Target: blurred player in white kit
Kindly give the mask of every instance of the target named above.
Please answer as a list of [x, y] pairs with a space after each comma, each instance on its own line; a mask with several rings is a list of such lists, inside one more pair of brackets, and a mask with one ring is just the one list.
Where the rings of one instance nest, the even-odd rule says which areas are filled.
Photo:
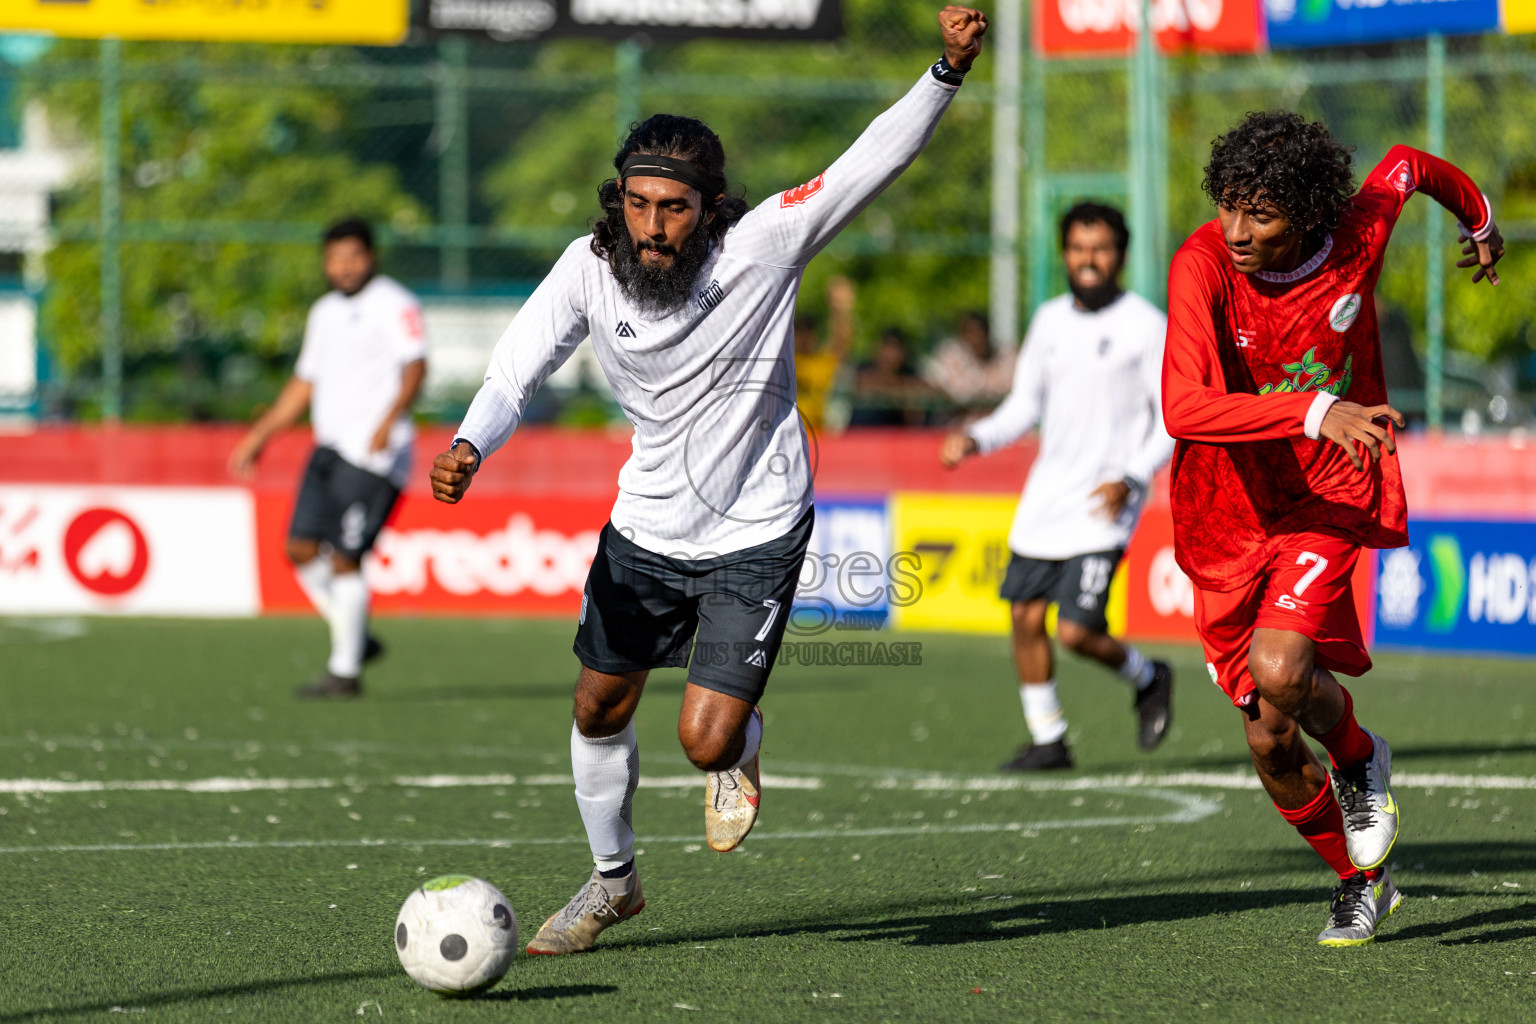
[[372, 233], [368, 223], [354, 218], [337, 222], [324, 235], [323, 266], [331, 290], [312, 306], [294, 373], [267, 412], [258, 419], [229, 458], [230, 471], [240, 479], [250, 479], [261, 452], [272, 437], [311, 414], [316, 445], [298, 491], [286, 550], [303, 590], [330, 625], [331, 651], [325, 673], [298, 691], [304, 697], [359, 697], [362, 665], [382, 653], [382, 646], [368, 632], [369, 590], [360, 569], [363, 556], [371, 548], [395, 504], [407, 476], [415, 429], [408, 413], [426, 377], [426, 347], [420, 306], [413, 294], [391, 278], [378, 274]]
[[1012, 555], [1000, 593], [1011, 605], [1014, 655], [1030, 739], [1002, 769], [1032, 771], [1072, 767], [1066, 719], [1057, 693], [1052, 646], [1045, 627], [1048, 604], [1058, 604], [1057, 640], [1064, 646], [1111, 669], [1134, 688], [1141, 748], [1154, 749], [1166, 734], [1171, 718], [1172, 669], [1109, 635], [1106, 611], [1111, 580], [1133, 533], [1154, 474], [1170, 458], [1175, 444], [1162, 425], [1160, 380], [1166, 317], [1147, 301], [1119, 286], [1130, 234], [1119, 209], [1084, 202], [1067, 211], [1061, 222], [1061, 241], [1070, 292], [1043, 303], [1032, 320], [1017, 363], [1012, 392], [993, 413], [944, 439], [940, 459], [951, 468], [972, 455], [992, 453], [1038, 428], [1042, 439], [1008, 538]]

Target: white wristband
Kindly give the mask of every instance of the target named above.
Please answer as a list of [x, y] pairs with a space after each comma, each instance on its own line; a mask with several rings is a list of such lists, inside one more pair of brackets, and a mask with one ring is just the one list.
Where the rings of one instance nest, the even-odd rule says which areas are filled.
[[1320, 392], [1313, 401], [1309, 409], [1304, 422], [1304, 433], [1307, 438], [1317, 440], [1320, 436], [1320, 431], [1323, 420], [1331, 406], [1339, 400], [1337, 396], [1324, 392]]
[[1458, 226], [1463, 236], [1474, 241], [1485, 241], [1493, 231], [1494, 223], [1490, 202], [1484, 193], [1482, 197], [1487, 213], [1486, 221], [1482, 229], [1475, 232], [1459, 221]]

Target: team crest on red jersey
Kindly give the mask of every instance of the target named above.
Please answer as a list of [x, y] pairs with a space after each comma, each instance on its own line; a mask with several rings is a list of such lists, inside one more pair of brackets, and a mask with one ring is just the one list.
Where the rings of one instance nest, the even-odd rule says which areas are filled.
[[1354, 324], [1362, 308], [1363, 303], [1361, 295], [1357, 293], [1352, 293], [1343, 296], [1336, 301], [1330, 312], [1329, 325], [1332, 330], [1338, 333], [1344, 333]]
[[1403, 160], [1396, 165], [1388, 176], [1388, 181], [1405, 197], [1416, 191], [1416, 181], [1411, 166], [1407, 160]]
[[816, 194], [821, 191], [824, 185], [825, 171], [815, 178], [800, 186], [787, 190], [781, 194], [781, 208], [789, 208], [795, 206], [802, 205]]

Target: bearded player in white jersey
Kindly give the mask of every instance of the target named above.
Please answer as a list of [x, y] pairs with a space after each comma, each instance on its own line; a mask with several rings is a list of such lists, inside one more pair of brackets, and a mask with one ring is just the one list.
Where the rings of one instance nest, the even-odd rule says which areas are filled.
[[980, 11], [950, 5], [939, 14], [945, 54], [824, 173], [753, 208], [728, 191], [723, 150], [718, 136], [694, 119], [660, 114], [634, 127], [614, 160], [619, 176], [598, 189], [603, 213], [590, 236], [573, 242], [506, 331], [450, 451], [436, 458], [431, 474], [435, 496], [450, 503], [462, 498], [481, 462], [507, 443], [537, 386], [589, 335], [613, 391], [634, 427], [633, 454], [619, 475], [619, 494], [588, 576], [574, 648], [581, 663], [571, 741], [576, 794], [595, 864], [592, 876], [565, 908], [547, 920], [527, 948], [531, 954], [562, 954], [589, 950], [601, 931], [638, 913], [644, 905], [634, 861], [632, 802], [638, 779], [638, 750], [632, 720], [650, 669], [687, 666], [689, 672], [677, 732], [687, 757], [707, 775], [704, 825], [710, 848], [729, 852], [745, 838], [758, 816], [762, 715], [757, 706], [780, 645], [809, 541], [813, 512], [808, 439], [795, 405], [793, 320], [796, 298], [806, 264], [921, 153], [979, 51], [988, 22]]
[[1014, 656], [1030, 740], [1001, 769], [1029, 771], [1071, 768], [1066, 719], [1056, 690], [1053, 652], [1045, 624], [1048, 604], [1058, 606], [1057, 639], [1068, 648], [1111, 669], [1134, 688], [1141, 748], [1151, 750], [1163, 740], [1171, 720], [1172, 669], [1109, 635], [1106, 608], [1111, 579], [1135, 528], [1153, 473], [1170, 458], [1175, 444], [1162, 425], [1160, 380], [1166, 317], [1149, 302], [1120, 288], [1120, 276], [1130, 235], [1119, 209], [1084, 202], [1061, 218], [1061, 244], [1070, 292], [1041, 304], [1030, 324], [1009, 396], [992, 414], [945, 439], [940, 458], [947, 466], [1010, 445], [1038, 426], [1042, 439], [1008, 538], [1012, 555], [1000, 593], [1011, 605]]

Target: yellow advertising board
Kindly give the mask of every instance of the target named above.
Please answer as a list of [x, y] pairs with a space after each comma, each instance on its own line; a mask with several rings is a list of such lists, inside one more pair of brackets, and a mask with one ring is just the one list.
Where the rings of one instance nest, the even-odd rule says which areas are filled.
[[1505, 33], [1529, 33], [1536, 32], [1536, 0], [1502, 0], [1502, 22]]
[[[911, 553], [921, 588], [915, 599], [892, 608], [892, 624], [896, 629], [1005, 635], [1011, 630], [1008, 604], [998, 594], [1010, 557], [1008, 536], [1018, 499], [1010, 495], [903, 492], [891, 496], [892, 553]], [[1112, 584], [1107, 609], [1111, 633], [1123, 635], [1126, 618], [1127, 589], [1123, 563]], [[1054, 608], [1047, 623], [1054, 632]]]
[[338, 44], [393, 45], [403, 41], [408, 28], [409, 0], [0, 0], [0, 31], [32, 31], [66, 37], [177, 40], [333, 43]]

